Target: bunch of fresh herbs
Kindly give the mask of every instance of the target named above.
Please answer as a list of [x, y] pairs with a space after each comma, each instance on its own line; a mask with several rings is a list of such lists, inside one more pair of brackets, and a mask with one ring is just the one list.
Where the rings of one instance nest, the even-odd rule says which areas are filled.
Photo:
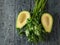
[[29, 41], [34, 42], [43, 41], [44, 39], [44, 34], [45, 32], [42, 26], [41, 21], [41, 16], [44, 11], [44, 10], [47, 0], [35, 0], [35, 7], [34, 7], [32, 12], [31, 10], [31, 17], [32, 18], [28, 19], [27, 23], [23, 29], [17, 29], [20, 36], [21, 35], [26, 35], [26, 36], [28, 40]]

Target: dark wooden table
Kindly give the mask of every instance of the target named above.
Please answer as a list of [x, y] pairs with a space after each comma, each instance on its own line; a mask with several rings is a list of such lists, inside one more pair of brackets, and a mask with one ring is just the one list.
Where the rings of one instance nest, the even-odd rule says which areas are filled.
[[[19, 37], [16, 30], [15, 26], [16, 18], [19, 12], [23, 10], [26, 10], [31, 11], [33, 8], [34, 4], [34, 0], [0, 0], [0, 45], [34, 45], [34, 44], [27, 41], [26, 37]], [[36, 45], [60, 45], [60, 0], [48, 0], [47, 5], [47, 11], [51, 13], [54, 18], [54, 25], [53, 30], [50, 36], [49, 41], [44, 42], [40, 42]]]

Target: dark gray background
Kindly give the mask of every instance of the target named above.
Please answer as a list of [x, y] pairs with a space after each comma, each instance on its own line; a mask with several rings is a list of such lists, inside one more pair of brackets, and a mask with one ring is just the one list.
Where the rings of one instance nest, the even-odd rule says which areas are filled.
[[[34, 1], [32, 0], [0, 0], [0, 45], [35, 45], [33, 43], [27, 42], [26, 38], [24, 37], [19, 37], [15, 28], [16, 16], [17, 18], [18, 13], [22, 10], [28, 10], [28, 11], [32, 10], [34, 5]], [[60, 45], [60, 0], [48, 0], [47, 5], [47, 11], [51, 13], [54, 19], [54, 25], [53, 30], [51, 34], [49, 39], [51, 40], [49, 41], [44, 42], [40, 42], [36, 45]]]

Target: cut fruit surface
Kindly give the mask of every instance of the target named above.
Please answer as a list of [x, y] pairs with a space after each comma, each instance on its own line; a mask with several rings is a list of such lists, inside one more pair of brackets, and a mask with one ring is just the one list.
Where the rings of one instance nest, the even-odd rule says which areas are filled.
[[53, 23], [53, 19], [51, 15], [48, 13], [44, 13], [41, 18], [41, 22], [46, 32], [51, 32]]
[[16, 28], [23, 28], [21, 27], [25, 26], [26, 22], [27, 24], [27, 19], [31, 18], [30, 17], [30, 13], [27, 11], [23, 11], [19, 13], [16, 21]]

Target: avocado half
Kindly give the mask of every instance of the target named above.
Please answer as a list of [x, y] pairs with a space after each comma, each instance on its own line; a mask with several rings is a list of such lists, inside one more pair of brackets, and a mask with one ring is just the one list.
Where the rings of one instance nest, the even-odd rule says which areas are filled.
[[16, 21], [16, 28], [20, 28], [20, 29], [24, 26], [26, 25], [27, 21], [27, 19], [31, 18], [30, 17], [30, 13], [27, 11], [23, 11], [19, 13]]
[[46, 32], [51, 32], [53, 23], [53, 16], [52, 18], [51, 14], [47, 13], [44, 13], [43, 15], [42, 13], [41, 22]]

